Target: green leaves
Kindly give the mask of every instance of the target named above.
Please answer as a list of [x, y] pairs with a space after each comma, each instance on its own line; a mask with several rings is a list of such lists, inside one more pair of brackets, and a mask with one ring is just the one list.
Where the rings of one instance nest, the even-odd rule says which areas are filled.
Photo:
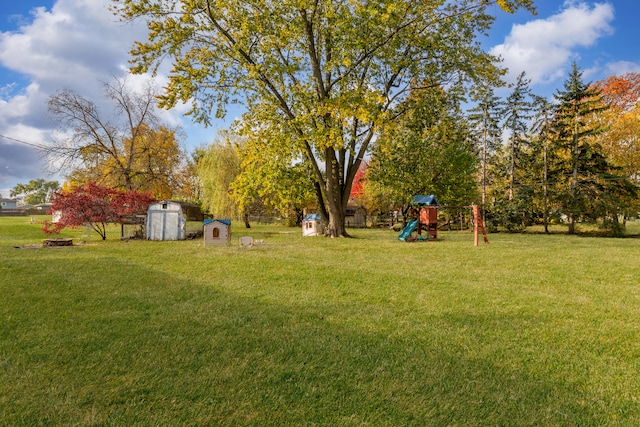
[[374, 151], [369, 171], [369, 179], [384, 189], [390, 196], [390, 201], [397, 207], [405, 206], [414, 194], [436, 194], [440, 204], [459, 205], [466, 205], [476, 200], [476, 177], [477, 159], [469, 143], [465, 123], [460, 116], [455, 98], [438, 88], [433, 88], [428, 90], [416, 91], [402, 109], [406, 111], [399, 119], [396, 127], [382, 135]]
[[[496, 59], [480, 49], [475, 36], [488, 30], [493, 19], [489, 12], [490, 2], [430, 0], [381, 0], [374, 2], [351, 0], [285, 0], [281, 1], [249, 0], [222, 1], [218, 0], [123, 0], [118, 14], [127, 19], [144, 17], [149, 24], [149, 41], [136, 44], [132, 51], [134, 72], [154, 71], [163, 60], [170, 60], [174, 66], [161, 104], [166, 109], [187, 100], [193, 104], [189, 113], [197, 121], [208, 123], [212, 117], [223, 117], [228, 102], [241, 101], [251, 115], [274, 121], [297, 147], [301, 147], [332, 218], [343, 221], [350, 186], [356, 171], [378, 133], [391, 125], [396, 116], [391, 112], [423, 81], [437, 85], [457, 81], [497, 81], [502, 73], [494, 64]], [[502, 9], [512, 12], [519, 7], [531, 8], [531, 0], [498, 1]], [[260, 110], [265, 108], [273, 111], [268, 118]], [[343, 234], [342, 225], [338, 224], [337, 236]]]

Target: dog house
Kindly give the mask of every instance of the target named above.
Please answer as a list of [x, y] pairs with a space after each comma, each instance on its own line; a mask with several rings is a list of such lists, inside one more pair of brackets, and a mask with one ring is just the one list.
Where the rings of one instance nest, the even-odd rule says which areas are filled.
[[231, 239], [231, 219], [225, 219], [219, 220], [217, 219], [209, 219], [204, 221], [204, 245], [206, 246], [216, 244], [229, 244]]
[[304, 217], [302, 222], [302, 226], [303, 236], [315, 236], [322, 235], [324, 231], [323, 228], [320, 215], [318, 214], [309, 214]]

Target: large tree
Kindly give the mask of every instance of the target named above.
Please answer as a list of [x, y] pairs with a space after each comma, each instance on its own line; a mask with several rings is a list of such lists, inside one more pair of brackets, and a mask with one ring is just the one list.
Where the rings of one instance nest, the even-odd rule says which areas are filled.
[[606, 180], [613, 178], [613, 170], [602, 155], [600, 145], [592, 143], [592, 137], [605, 131], [603, 124], [588, 120], [594, 115], [607, 109], [603, 103], [600, 91], [584, 82], [582, 78], [583, 73], [574, 62], [571, 73], [564, 83], [564, 87], [555, 94], [557, 105], [554, 124], [556, 136], [556, 148], [559, 152], [556, 177], [558, 190], [556, 194], [564, 212], [568, 218], [570, 235], [575, 233], [575, 223], [580, 216], [588, 213], [594, 207], [593, 203], [603, 199], [604, 190], [611, 187]]
[[156, 90], [151, 84], [138, 91], [130, 87], [125, 80], [116, 80], [104, 86], [104, 98], [112, 105], [112, 111], [101, 111], [95, 102], [72, 90], [64, 89], [53, 95], [49, 101], [49, 110], [60, 122], [61, 137], [49, 152], [68, 173], [69, 178], [76, 183], [97, 182], [102, 185], [129, 190], [152, 191], [157, 198], [169, 198], [180, 185], [176, 182], [177, 170], [183, 163], [183, 155], [179, 145], [179, 131], [160, 124], [156, 109]]
[[26, 184], [18, 183], [10, 192], [10, 197], [23, 197], [24, 203], [34, 205], [44, 203], [51, 197], [52, 193], [58, 190], [60, 185], [58, 181], [47, 181], [41, 178], [35, 180], [31, 180]]
[[529, 172], [533, 180], [542, 183], [542, 188], [536, 189], [540, 196], [540, 206], [542, 210], [543, 223], [545, 233], [548, 233], [549, 217], [549, 169], [550, 157], [553, 153], [548, 149], [554, 136], [553, 131], [553, 124], [554, 112], [553, 107], [546, 98], [539, 96], [534, 96], [533, 106], [534, 110], [533, 120], [531, 128], [531, 144], [533, 151], [532, 171]]
[[491, 168], [493, 180], [491, 190], [494, 202], [492, 208], [492, 221], [497, 225], [501, 225], [510, 230], [521, 229], [526, 226], [531, 218], [531, 206], [533, 189], [530, 180], [530, 172], [529, 168], [531, 159], [530, 142], [528, 132], [529, 122], [531, 118], [531, 95], [529, 87], [530, 80], [526, 79], [526, 73], [522, 72], [518, 77], [505, 101], [502, 113], [504, 121], [502, 130], [506, 136], [505, 144], [498, 148]]
[[201, 200], [203, 209], [218, 218], [238, 218], [238, 205], [232, 195], [231, 185], [240, 173], [239, 140], [233, 135], [221, 133], [215, 142], [204, 149], [201, 157], [198, 162], [196, 171], [200, 184]]
[[408, 208], [414, 194], [435, 194], [440, 204], [451, 205], [466, 205], [475, 201], [477, 197], [477, 183], [476, 176], [478, 160], [473, 143], [469, 137], [467, 124], [461, 115], [456, 97], [439, 88], [416, 91], [400, 108], [408, 111], [397, 121], [395, 126], [382, 133], [373, 153], [367, 175], [368, 179], [379, 186], [378, 190], [388, 195], [390, 201], [395, 202], [396, 207]]
[[480, 166], [479, 179], [481, 191], [481, 205], [483, 221], [486, 223], [485, 210], [487, 204], [488, 188], [493, 180], [489, 173], [492, 162], [494, 157], [502, 145], [502, 131], [500, 123], [502, 120], [503, 104], [499, 97], [496, 96], [492, 87], [487, 85], [480, 85], [471, 93], [475, 106], [469, 111], [468, 118], [468, 122], [470, 127], [471, 135], [476, 144], [480, 160]]
[[455, 80], [497, 79], [499, 74], [492, 57], [482, 50], [475, 37], [488, 31], [494, 19], [490, 14], [493, 3], [510, 12], [522, 6], [532, 9], [532, 0], [471, 1], [467, 0], [381, 0], [374, 2], [343, 0], [285, 0], [281, 1], [243, 0], [230, 1], [212, 0], [114, 0], [115, 12], [126, 19], [145, 18], [148, 24], [149, 41], [136, 43], [132, 51], [134, 73], [153, 71], [168, 57], [174, 65], [161, 104], [169, 108], [182, 101], [193, 101], [191, 113], [198, 121], [209, 122], [212, 112], [221, 117], [229, 102], [242, 101], [250, 113], [261, 112], [261, 119], [278, 122], [313, 170], [319, 201], [328, 215], [328, 231], [331, 236], [345, 236], [345, 211], [354, 177], [366, 153], [379, 131], [395, 118], [391, 110], [422, 82], [428, 81], [438, 85]]
[[595, 120], [608, 125], [608, 131], [599, 135], [594, 138], [602, 147], [607, 158], [622, 169], [625, 175], [636, 183], [640, 183], [640, 119], [640, 73], [628, 73], [621, 76], [611, 76], [606, 79], [596, 82], [593, 86], [601, 91], [603, 102], [610, 106], [609, 110], [597, 115]]
[[519, 169], [527, 142], [527, 133], [532, 105], [530, 100], [531, 94], [529, 86], [530, 80], [526, 78], [526, 73], [522, 72], [518, 77], [512, 91], [507, 98], [505, 105], [505, 128], [508, 133], [507, 153], [508, 163], [508, 198], [510, 202], [513, 201], [515, 193], [515, 186], [519, 183], [518, 176], [523, 174]]

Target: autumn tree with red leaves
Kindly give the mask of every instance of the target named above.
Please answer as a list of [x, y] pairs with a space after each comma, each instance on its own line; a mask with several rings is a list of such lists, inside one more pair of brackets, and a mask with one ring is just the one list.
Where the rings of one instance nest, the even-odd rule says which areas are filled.
[[154, 200], [150, 193], [144, 193], [133, 190], [129, 191], [123, 191], [103, 186], [90, 182], [85, 185], [75, 187], [70, 190], [57, 192], [54, 196], [52, 201], [51, 212], [60, 212], [60, 219], [56, 222], [46, 222], [43, 227], [43, 231], [47, 234], [55, 234], [68, 227], [73, 228], [87, 224], [99, 234], [102, 240], [106, 240], [106, 228], [108, 223], [121, 223], [124, 216], [143, 213]]
[[604, 154], [617, 166], [621, 167], [626, 177], [637, 183], [640, 183], [640, 119], [640, 77], [640, 73], [628, 73], [621, 76], [612, 76], [604, 80], [596, 82], [593, 86], [601, 91], [604, 102], [609, 105], [610, 109], [599, 115], [596, 119], [607, 127], [609, 131], [597, 137], [595, 141], [602, 146]]

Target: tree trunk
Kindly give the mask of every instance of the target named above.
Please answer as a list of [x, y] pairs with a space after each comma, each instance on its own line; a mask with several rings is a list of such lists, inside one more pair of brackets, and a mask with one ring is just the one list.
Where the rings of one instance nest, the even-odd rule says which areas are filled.
[[548, 224], [549, 223], [548, 216], [548, 208], [547, 204], [548, 196], [548, 174], [547, 151], [547, 143], [545, 140], [544, 147], [543, 155], [544, 163], [543, 194], [543, 213], [544, 231], [547, 235], [549, 233]]
[[568, 234], [575, 234], [575, 211], [577, 203], [578, 170], [579, 141], [578, 136], [578, 123], [576, 119], [576, 123], [574, 126], [573, 135], [573, 139], [572, 168], [571, 191], [571, 212], [569, 216], [569, 227]]
[[342, 170], [333, 149], [329, 148], [325, 150], [326, 160], [326, 187], [325, 196], [328, 218], [329, 219], [325, 233], [329, 237], [348, 237], [345, 224], [346, 216], [346, 204], [349, 198], [344, 196], [345, 188], [342, 177]]
[[327, 231], [325, 234], [329, 237], [350, 237], [346, 231], [345, 222], [345, 217], [344, 212], [338, 211], [334, 213], [330, 212], [329, 215], [329, 221]]
[[573, 212], [572, 214], [571, 212], [568, 219], [569, 223], [568, 230], [568, 234], [575, 234], [575, 220]]

